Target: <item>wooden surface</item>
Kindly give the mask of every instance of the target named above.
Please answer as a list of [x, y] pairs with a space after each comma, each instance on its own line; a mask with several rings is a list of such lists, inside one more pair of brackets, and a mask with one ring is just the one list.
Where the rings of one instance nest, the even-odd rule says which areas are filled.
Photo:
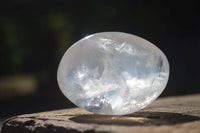
[[2, 133], [56, 133], [65, 133], [69, 132], [76, 133], [82, 132], [87, 133], [99, 132], [100, 133], [119, 132], [123, 133], [127, 132], [136, 133], [200, 133], [200, 94], [196, 95], [192, 95], [175, 97], [164, 98], [160, 98], [144, 109], [138, 112], [129, 115], [121, 116], [106, 116], [93, 114], [79, 108], [59, 110], [54, 111], [31, 114], [24, 115], [18, 116], [13, 117], [5, 121], [2, 129]]

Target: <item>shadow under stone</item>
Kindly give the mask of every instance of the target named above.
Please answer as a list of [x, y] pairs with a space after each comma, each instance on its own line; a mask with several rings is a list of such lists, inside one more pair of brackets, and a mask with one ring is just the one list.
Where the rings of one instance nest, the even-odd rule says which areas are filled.
[[188, 115], [184, 115], [176, 113], [158, 112], [137, 112], [132, 114], [123, 116], [115, 116], [99, 115], [95, 114], [87, 115], [81, 115], [70, 118], [70, 120], [74, 121], [74, 122], [90, 124], [94, 124], [111, 125], [119, 125], [134, 126], [138, 125], [143, 126], [162, 125], [171, 125], [184, 123], [193, 121], [200, 120], [200, 117], [192, 116]]

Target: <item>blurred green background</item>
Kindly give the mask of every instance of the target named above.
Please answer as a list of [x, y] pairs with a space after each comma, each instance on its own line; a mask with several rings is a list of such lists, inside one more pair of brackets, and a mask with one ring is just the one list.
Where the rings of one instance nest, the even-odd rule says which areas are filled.
[[56, 76], [57, 68], [60, 60], [65, 51], [75, 42], [84, 37], [92, 33], [108, 31], [119, 31], [134, 34], [143, 37], [156, 45], [165, 53], [169, 60], [171, 72], [169, 82], [162, 96], [180, 95], [198, 93], [200, 89], [200, 66], [199, 62], [200, 40], [200, 35], [199, 6], [198, 1], [191, 0], [186, 2], [184, 1], [179, 2], [173, 1], [147, 1], [141, 0], [135, 1], [117, 0], [69, 1], [65, 0], [51, 1], [19, 0], [15, 0], [11, 2], [2, 0], [0, 3], [0, 90], [0, 118], [3, 119], [15, 115], [27, 113], [73, 107], [74, 105], [66, 99], [58, 88]]

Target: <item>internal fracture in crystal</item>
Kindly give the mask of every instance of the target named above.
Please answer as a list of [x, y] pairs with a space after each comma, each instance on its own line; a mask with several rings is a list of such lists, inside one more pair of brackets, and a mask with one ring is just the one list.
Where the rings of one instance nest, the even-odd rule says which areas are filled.
[[116, 32], [103, 32], [88, 36], [77, 42], [68, 49], [64, 55], [59, 65], [57, 76], [59, 87], [66, 97], [76, 105], [94, 113], [106, 115], [123, 115], [135, 112], [145, 107], [156, 99], [164, 89], [167, 83], [169, 75], [169, 65], [166, 57], [161, 50], [151, 43], [146, 40], [131, 34]]

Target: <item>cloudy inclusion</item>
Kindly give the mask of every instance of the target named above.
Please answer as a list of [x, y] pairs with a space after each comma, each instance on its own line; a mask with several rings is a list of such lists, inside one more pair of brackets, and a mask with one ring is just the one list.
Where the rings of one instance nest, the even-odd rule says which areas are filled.
[[115, 32], [104, 32], [91, 35], [79, 41], [67, 50], [62, 59], [59, 66], [57, 75], [59, 87], [67, 98], [71, 100], [74, 104], [94, 113], [108, 115], [122, 115], [132, 113], [145, 107], [159, 96], [167, 84], [169, 73], [169, 65], [166, 57], [158, 48], [151, 43], [139, 37], [125, 33]]

